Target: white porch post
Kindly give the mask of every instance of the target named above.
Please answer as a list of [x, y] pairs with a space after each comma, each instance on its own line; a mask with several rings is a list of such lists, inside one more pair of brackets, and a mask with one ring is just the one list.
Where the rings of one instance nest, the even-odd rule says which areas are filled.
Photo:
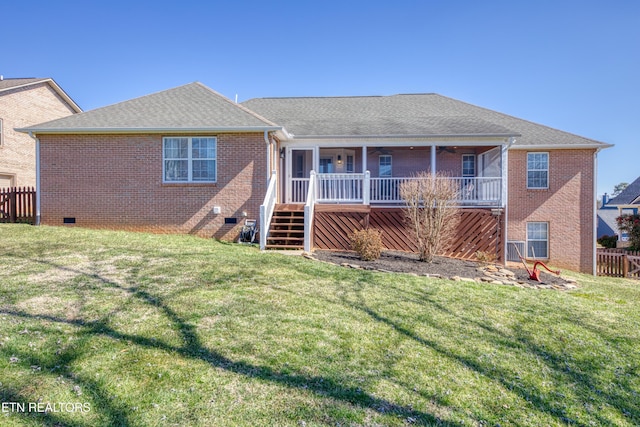
[[370, 203], [370, 171], [367, 170], [364, 175], [363, 184], [363, 204], [365, 205], [369, 205]]
[[431, 145], [431, 165], [430, 163], [431, 173], [432, 177], [435, 178], [436, 176], [436, 147], [435, 145]]
[[367, 147], [366, 145], [362, 147], [362, 172], [364, 173], [367, 169]]

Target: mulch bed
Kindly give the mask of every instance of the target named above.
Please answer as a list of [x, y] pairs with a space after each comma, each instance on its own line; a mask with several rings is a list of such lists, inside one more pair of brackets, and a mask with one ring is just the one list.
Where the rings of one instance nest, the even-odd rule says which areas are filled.
[[439, 277], [467, 281], [481, 281], [491, 283], [498, 283], [530, 288], [566, 290], [578, 287], [575, 280], [555, 275], [544, 271], [540, 273], [541, 282], [529, 279], [529, 275], [524, 268], [510, 267], [506, 269], [500, 266], [490, 266], [473, 261], [442, 257], [435, 257], [432, 263], [419, 262], [417, 254], [392, 251], [385, 251], [378, 260], [370, 261], [362, 261], [355, 252], [343, 252], [323, 250], [315, 250], [312, 258], [322, 261], [353, 268], [413, 274], [423, 276]]

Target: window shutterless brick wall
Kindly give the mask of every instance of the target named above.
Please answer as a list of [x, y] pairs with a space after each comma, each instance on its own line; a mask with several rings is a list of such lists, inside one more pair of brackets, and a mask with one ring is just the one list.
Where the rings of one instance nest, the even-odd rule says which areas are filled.
[[509, 150], [509, 191], [508, 236], [509, 240], [526, 241], [526, 222], [549, 222], [549, 264], [563, 268], [592, 273], [594, 231], [593, 233], [594, 185], [594, 150], [574, 150], [541, 150], [549, 153], [549, 189], [527, 189], [527, 150]]
[[[217, 154], [218, 165], [217, 184], [162, 183], [162, 135], [40, 135], [41, 149], [41, 220], [44, 225], [63, 225], [63, 218], [76, 218], [76, 226], [167, 233], [187, 233], [233, 241], [237, 236], [237, 229], [244, 223], [243, 210], [249, 219], [258, 219], [260, 206], [266, 192], [266, 148], [263, 133], [248, 134], [185, 134], [180, 136], [214, 136], [218, 137]], [[224, 224], [227, 217], [237, 218], [237, 224]], [[221, 214], [213, 214], [214, 205], [221, 208]]]
[[3, 120], [3, 143], [0, 149], [0, 175], [9, 175], [15, 177], [12, 185], [21, 186], [35, 186], [35, 144], [33, 139], [27, 134], [16, 132], [13, 128], [21, 128], [67, 116], [75, 113], [68, 104], [46, 83], [41, 83], [0, 93], [0, 116]]

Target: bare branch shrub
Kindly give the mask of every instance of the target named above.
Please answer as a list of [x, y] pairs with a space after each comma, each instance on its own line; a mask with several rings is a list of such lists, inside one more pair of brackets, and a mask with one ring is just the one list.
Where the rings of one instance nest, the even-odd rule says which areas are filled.
[[432, 262], [434, 256], [440, 253], [454, 236], [460, 219], [459, 210], [455, 205], [459, 192], [455, 181], [444, 174], [438, 173], [434, 176], [429, 172], [422, 172], [417, 174], [413, 178], [402, 183], [400, 187], [400, 194], [406, 205], [404, 209], [405, 219], [413, 232], [419, 252], [419, 260], [427, 262]]

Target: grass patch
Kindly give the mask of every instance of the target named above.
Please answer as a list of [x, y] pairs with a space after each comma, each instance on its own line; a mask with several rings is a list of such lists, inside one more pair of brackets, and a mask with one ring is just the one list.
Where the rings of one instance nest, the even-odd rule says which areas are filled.
[[[640, 425], [640, 282], [576, 275], [582, 287], [574, 292], [540, 291], [352, 270], [273, 253], [261, 253], [255, 248], [190, 237], [0, 224], [0, 401], [4, 403], [0, 425], [158, 425], [401, 426], [405, 425], [624, 426]], [[90, 407], [90, 411], [11, 412], [7, 403], [82, 403]]]

